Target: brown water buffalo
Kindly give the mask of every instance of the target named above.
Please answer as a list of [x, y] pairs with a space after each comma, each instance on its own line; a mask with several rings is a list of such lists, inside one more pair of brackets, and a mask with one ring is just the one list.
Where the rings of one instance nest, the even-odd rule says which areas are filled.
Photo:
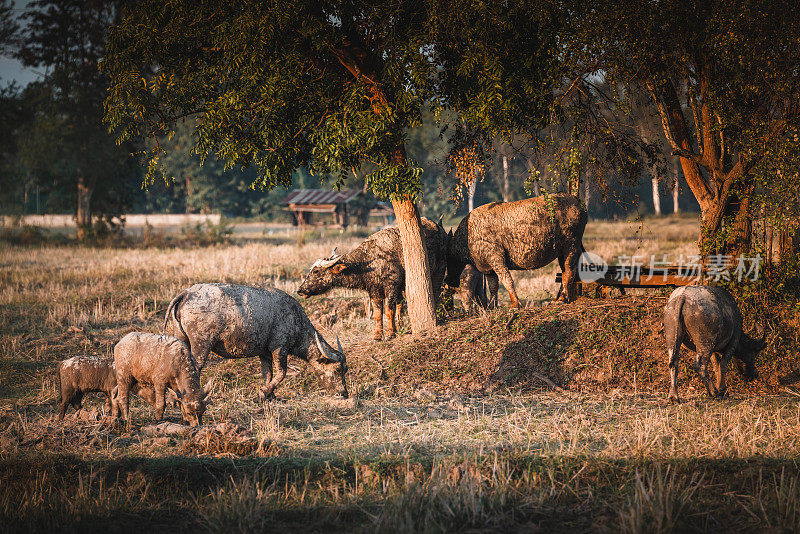
[[446, 283], [452, 287], [458, 287], [460, 275], [465, 265], [472, 265], [485, 274], [490, 295], [496, 295], [499, 282], [503, 283], [510, 296], [512, 306], [519, 307], [520, 303], [509, 271], [535, 269], [542, 267], [557, 259], [563, 272], [564, 291], [562, 298], [568, 302], [576, 298], [578, 277], [577, 270], [580, 256], [583, 251], [582, 239], [587, 220], [587, 213], [580, 200], [573, 196], [564, 194], [549, 195], [512, 202], [495, 202], [476, 208], [465, 217], [451, 236], [448, 248], [447, 274]]
[[[385, 309], [389, 339], [396, 335], [396, 307], [405, 288], [405, 272], [399, 230], [395, 227], [387, 227], [375, 233], [350, 252], [342, 255], [333, 254], [327, 258], [321, 258], [314, 263], [298, 289], [298, 294], [304, 297], [322, 294], [337, 287], [365, 290], [371, 299], [375, 324], [374, 339], [379, 340], [383, 338], [383, 323], [382, 314]], [[447, 236], [442, 226], [426, 218], [421, 218], [422, 232], [430, 267], [433, 293], [436, 299], [439, 295], [446, 270]]]

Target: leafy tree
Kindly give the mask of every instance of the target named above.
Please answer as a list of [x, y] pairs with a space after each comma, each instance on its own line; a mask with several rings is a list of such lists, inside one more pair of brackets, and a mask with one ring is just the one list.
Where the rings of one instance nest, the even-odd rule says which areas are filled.
[[[132, 5], [111, 35], [109, 53], [102, 66], [112, 82], [107, 103], [107, 120], [124, 140], [167, 133], [176, 119], [191, 116], [196, 125], [196, 153], [203, 159], [216, 154], [228, 167], [256, 165], [257, 183], [266, 188], [291, 184], [293, 172], [302, 165], [317, 175], [335, 174], [340, 185], [351, 171], [367, 161], [375, 163], [375, 170], [365, 177], [370, 188], [393, 201], [403, 244], [412, 327], [418, 332], [435, 324], [428, 263], [422, 241], [416, 201], [420, 195], [419, 169], [407, 160], [403, 131], [419, 121], [420, 108], [432, 92], [432, 68], [424, 52], [424, 11], [417, 2], [386, 3], [293, 1], [276, 4], [257, 4], [242, 1], [197, 3], [186, 0], [161, 1], [147, 0]], [[157, 169], [157, 159], [152, 159], [151, 172]]]
[[[662, 129], [674, 155], [680, 156], [684, 176], [702, 211], [702, 247], [707, 252], [719, 251], [734, 254], [747, 249], [750, 243], [753, 199], [760, 167], [772, 167], [781, 147], [794, 138], [800, 125], [800, 40], [800, 12], [794, 2], [757, 0], [686, 2], [627, 0], [607, 2], [600, 7], [577, 1], [566, 7], [570, 14], [569, 30], [564, 32], [565, 88], [580, 90], [602, 75], [611, 85], [638, 86], [649, 93], [659, 113]], [[617, 107], [626, 94], [605, 94], [604, 105]]]
[[17, 23], [13, 14], [13, 4], [11, 0], [0, 0], [0, 55], [4, 55], [8, 54], [15, 39], [19, 28]]
[[21, 34], [20, 45], [15, 55], [24, 65], [46, 69], [43, 81], [32, 83], [26, 90], [35, 103], [32, 107], [33, 115], [20, 140], [20, 169], [24, 174], [37, 176], [40, 181], [49, 180], [56, 188], [66, 192], [74, 207], [79, 239], [84, 239], [91, 233], [93, 211], [107, 217], [121, 213], [128, 201], [132, 176], [139, 172], [129, 159], [130, 147], [118, 148], [102, 123], [103, 103], [107, 82], [98, 69], [98, 63], [105, 53], [104, 42], [107, 29], [116, 17], [117, 9], [113, 2], [87, 2], [80, 0], [38, 0], [28, 5], [22, 17], [26, 24]]
[[[511, 80], [498, 90], [491, 88], [502, 81], [494, 72], [483, 76], [481, 84], [459, 94], [449, 94], [471, 71], [445, 77], [443, 69], [479, 58], [480, 51], [471, 52], [472, 43], [440, 30], [432, 36], [430, 28], [444, 29], [438, 17], [446, 2], [423, 1], [377, 2], [294, 0], [273, 5], [239, 1], [194, 3], [186, 0], [146, 0], [133, 4], [111, 35], [108, 55], [102, 66], [112, 82], [107, 103], [107, 120], [124, 140], [170, 132], [175, 119], [191, 116], [196, 125], [195, 151], [202, 159], [216, 154], [228, 167], [256, 165], [258, 173], [257, 183], [267, 188], [290, 184], [294, 170], [303, 166], [317, 175], [334, 174], [338, 184], [366, 162], [375, 166], [365, 177], [367, 186], [382, 197], [391, 199], [398, 219], [406, 268], [410, 319], [415, 332], [435, 324], [427, 258], [422, 242], [416, 203], [421, 193], [420, 168], [407, 158], [405, 132], [420, 122], [421, 108], [458, 96], [459, 107], [470, 110], [471, 99], [518, 90]], [[159, 154], [157, 149], [149, 167], [155, 173]], [[525, 92], [537, 83], [530, 80], [521, 85]], [[448, 65], [437, 60], [446, 49]], [[501, 107], [502, 114], [512, 112], [514, 108]], [[459, 52], [468, 52], [463, 60], [457, 57]]]

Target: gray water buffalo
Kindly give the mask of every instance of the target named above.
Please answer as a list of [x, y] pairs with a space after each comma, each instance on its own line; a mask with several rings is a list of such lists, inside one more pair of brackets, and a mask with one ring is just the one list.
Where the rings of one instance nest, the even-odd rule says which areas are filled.
[[577, 272], [579, 259], [583, 250], [582, 239], [587, 220], [587, 213], [580, 200], [573, 196], [564, 194], [549, 195], [512, 202], [495, 202], [476, 208], [462, 220], [449, 242], [446, 283], [452, 287], [458, 287], [460, 275], [465, 265], [470, 264], [485, 274], [490, 296], [496, 295], [499, 282], [503, 283], [510, 296], [512, 306], [521, 307], [509, 270], [524, 270], [540, 268], [557, 259], [563, 272], [563, 283], [565, 290], [561, 298], [568, 302], [576, 297], [578, 276]]
[[209, 384], [205, 390], [201, 388], [199, 371], [187, 344], [175, 337], [142, 332], [131, 332], [123, 337], [114, 347], [114, 365], [117, 385], [114, 397], [114, 415], [117, 416], [121, 410], [123, 418], [130, 424], [129, 411], [129, 393], [140, 385], [152, 387], [155, 396], [154, 405], [157, 420], [163, 419], [168, 391], [172, 389], [180, 403], [183, 419], [192, 426], [200, 426], [206, 407], [205, 400], [213, 386]]
[[[383, 339], [383, 325], [382, 314], [385, 306], [389, 339], [396, 335], [396, 306], [405, 288], [405, 274], [401, 241], [397, 227], [387, 227], [373, 234], [352, 251], [343, 255], [336, 255], [335, 251], [330, 257], [317, 260], [297, 290], [298, 294], [304, 297], [322, 294], [336, 287], [365, 290], [371, 299], [375, 323], [374, 340]], [[433, 293], [436, 299], [439, 295], [446, 270], [447, 236], [442, 226], [426, 218], [421, 218], [422, 232], [430, 267]]]
[[[748, 379], [756, 378], [755, 357], [764, 347], [763, 340], [756, 340], [744, 333], [742, 327], [742, 316], [734, 299], [726, 289], [714, 286], [686, 286], [678, 288], [672, 292], [664, 309], [663, 321], [667, 348], [671, 383], [669, 397], [672, 402], [678, 402], [677, 381], [677, 368], [681, 344], [696, 352], [695, 368], [710, 397], [723, 397], [726, 392], [725, 374], [733, 356], [744, 363], [743, 375]], [[715, 383], [708, 375], [708, 363], [714, 355]]]
[[273, 399], [275, 389], [286, 376], [288, 355], [292, 355], [307, 362], [333, 384], [339, 394], [346, 398], [348, 394], [345, 379], [347, 368], [345, 356], [337, 339], [338, 349], [333, 349], [317, 331], [298, 302], [285, 292], [274, 288], [261, 288], [223, 283], [195, 284], [179, 294], [170, 302], [165, 319], [165, 331], [171, 320], [174, 335], [188, 343], [202, 370], [211, 351], [223, 358], [259, 357], [264, 384], [260, 391], [263, 399]]

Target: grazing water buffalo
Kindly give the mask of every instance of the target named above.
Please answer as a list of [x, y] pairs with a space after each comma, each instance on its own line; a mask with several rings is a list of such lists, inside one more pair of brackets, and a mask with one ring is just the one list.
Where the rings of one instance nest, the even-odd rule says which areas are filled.
[[501, 281], [510, 295], [512, 306], [520, 306], [509, 270], [523, 270], [540, 268], [557, 259], [563, 272], [564, 300], [568, 302], [575, 298], [578, 278], [577, 269], [580, 256], [583, 251], [582, 238], [587, 221], [587, 212], [577, 197], [564, 194], [553, 194], [514, 202], [495, 202], [476, 208], [462, 220], [449, 242], [447, 265], [447, 284], [453, 287], [459, 286], [459, 277], [466, 264], [472, 265], [485, 274], [491, 298], [490, 306], [495, 305], [498, 286]]
[[[322, 294], [336, 287], [366, 290], [371, 300], [376, 327], [373, 339], [380, 340], [383, 336], [383, 324], [382, 315], [385, 303], [389, 339], [396, 335], [395, 309], [405, 287], [405, 274], [401, 241], [399, 231], [396, 227], [389, 227], [376, 232], [352, 251], [343, 255], [333, 253], [330, 257], [317, 260], [297, 291], [299, 295], [306, 297]], [[426, 218], [421, 218], [423, 241], [427, 250], [434, 298], [438, 297], [446, 271], [447, 235], [442, 226]]]
[[485, 280], [485, 275], [471, 265], [466, 265], [460, 276], [459, 283], [459, 294], [463, 308], [466, 313], [472, 313], [476, 308], [485, 309], [488, 307], [488, 300], [492, 300], [496, 302], [497, 297], [496, 293], [487, 299], [487, 290]]
[[[72, 405], [76, 410], [81, 408], [83, 396], [87, 393], [96, 392], [102, 393], [106, 396], [105, 409], [107, 414], [111, 414], [112, 400], [115, 396], [116, 383], [116, 373], [113, 361], [91, 356], [76, 356], [60, 362], [57, 366], [56, 376], [60, 397], [58, 413], [58, 419], [63, 419], [68, 406]], [[152, 387], [136, 384], [130, 391], [152, 405], [155, 401], [155, 395]], [[176, 402], [177, 398], [172, 390], [167, 390], [168, 402]]]
[[[695, 368], [711, 397], [723, 397], [726, 392], [725, 376], [729, 363], [734, 356], [746, 365], [742, 374], [749, 380], [757, 377], [754, 360], [764, 345], [763, 340], [755, 340], [742, 331], [742, 317], [735, 301], [726, 289], [714, 286], [685, 286], [672, 292], [665, 307], [663, 320], [668, 354], [671, 383], [669, 397], [672, 402], [678, 402], [677, 383], [677, 367], [681, 345], [696, 351]], [[713, 383], [707, 373], [708, 363], [713, 354], [716, 383]]]
[[193, 426], [200, 426], [206, 405], [205, 400], [212, 386], [210, 383], [204, 391], [201, 387], [199, 371], [187, 345], [182, 341], [173, 337], [142, 332], [131, 332], [122, 338], [114, 347], [114, 363], [117, 385], [114, 397], [114, 415], [118, 415], [121, 409], [123, 417], [130, 426], [129, 409], [129, 392], [134, 391], [138, 384], [153, 387], [155, 398], [154, 406], [157, 420], [161, 420], [164, 414], [168, 389], [172, 389], [180, 402], [183, 419]]
[[[165, 319], [165, 327], [172, 320], [174, 335], [188, 343], [202, 370], [211, 351], [223, 358], [259, 357], [264, 385], [261, 389], [261, 398], [272, 399], [276, 388], [286, 376], [288, 355], [292, 355], [307, 362], [330, 381], [344, 398], [348, 396], [345, 378], [347, 368], [345, 356], [337, 339], [338, 349], [333, 349], [319, 334], [298, 302], [285, 292], [272, 288], [261, 288], [221, 283], [193, 285], [176, 296], [169, 305]], [[273, 374], [273, 363], [276, 367]]]

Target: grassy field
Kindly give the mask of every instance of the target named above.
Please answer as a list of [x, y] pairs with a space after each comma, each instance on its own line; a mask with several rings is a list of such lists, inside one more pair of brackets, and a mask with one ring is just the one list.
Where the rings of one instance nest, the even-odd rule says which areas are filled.
[[[455, 312], [433, 332], [378, 343], [370, 341], [371, 321], [365, 314], [363, 294], [345, 289], [301, 302], [328, 341], [339, 335], [348, 357], [349, 384], [356, 401], [333, 400], [302, 362], [290, 362], [290, 375], [277, 392], [278, 402], [257, 402], [258, 360], [213, 360], [202, 378], [219, 382], [201, 430], [180, 434], [158, 432], [149, 406], [135, 400], [131, 432], [102, 419], [100, 398], [89, 398], [82, 411], [60, 423], [53, 418], [56, 395], [52, 372], [56, 361], [79, 354], [110, 355], [113, 345], [129, 330], [160, 331], [166, 306], [175, 293], [196, 282], [223, 281], [279, 287], [293, 294], [309, 264], [338, 246], [340, 251], [354, 247], [367, 233], [248, 225], [238, 225], [230, 242], [208, 247], [87, 248], [68, 244], [0, 245], [0, 531], [110, 531], [152, 530], [345, 532], [580, 531], [593, 532], [750, 531], [790, 532], [800, 530], [800, 407], [783, 388], [790, 370], [784, 345], [776, 341], [764, 357], [760, 381], [744, 384], [733, 371], [730, 399], [715, 402], [702, 396], [697, 378], [682, 368], [681, 405], [666, 403], [666, 368], [660, 317], [666, 292], [641, 291], [608, 300], [581, 299], [571, 306], [553, 303], [555, 266], [514, 275], [527, 308], [518, 312], [503, 308], [474, 318]], [[636, 223], [590, 222], [584, 242], [587, 249], [612, 260], [621, 255], [696, 254], [697, 221], [690, 217], [666, 218]], [[180, 410], [169, 408], [167, 419], [179, 423]]]

